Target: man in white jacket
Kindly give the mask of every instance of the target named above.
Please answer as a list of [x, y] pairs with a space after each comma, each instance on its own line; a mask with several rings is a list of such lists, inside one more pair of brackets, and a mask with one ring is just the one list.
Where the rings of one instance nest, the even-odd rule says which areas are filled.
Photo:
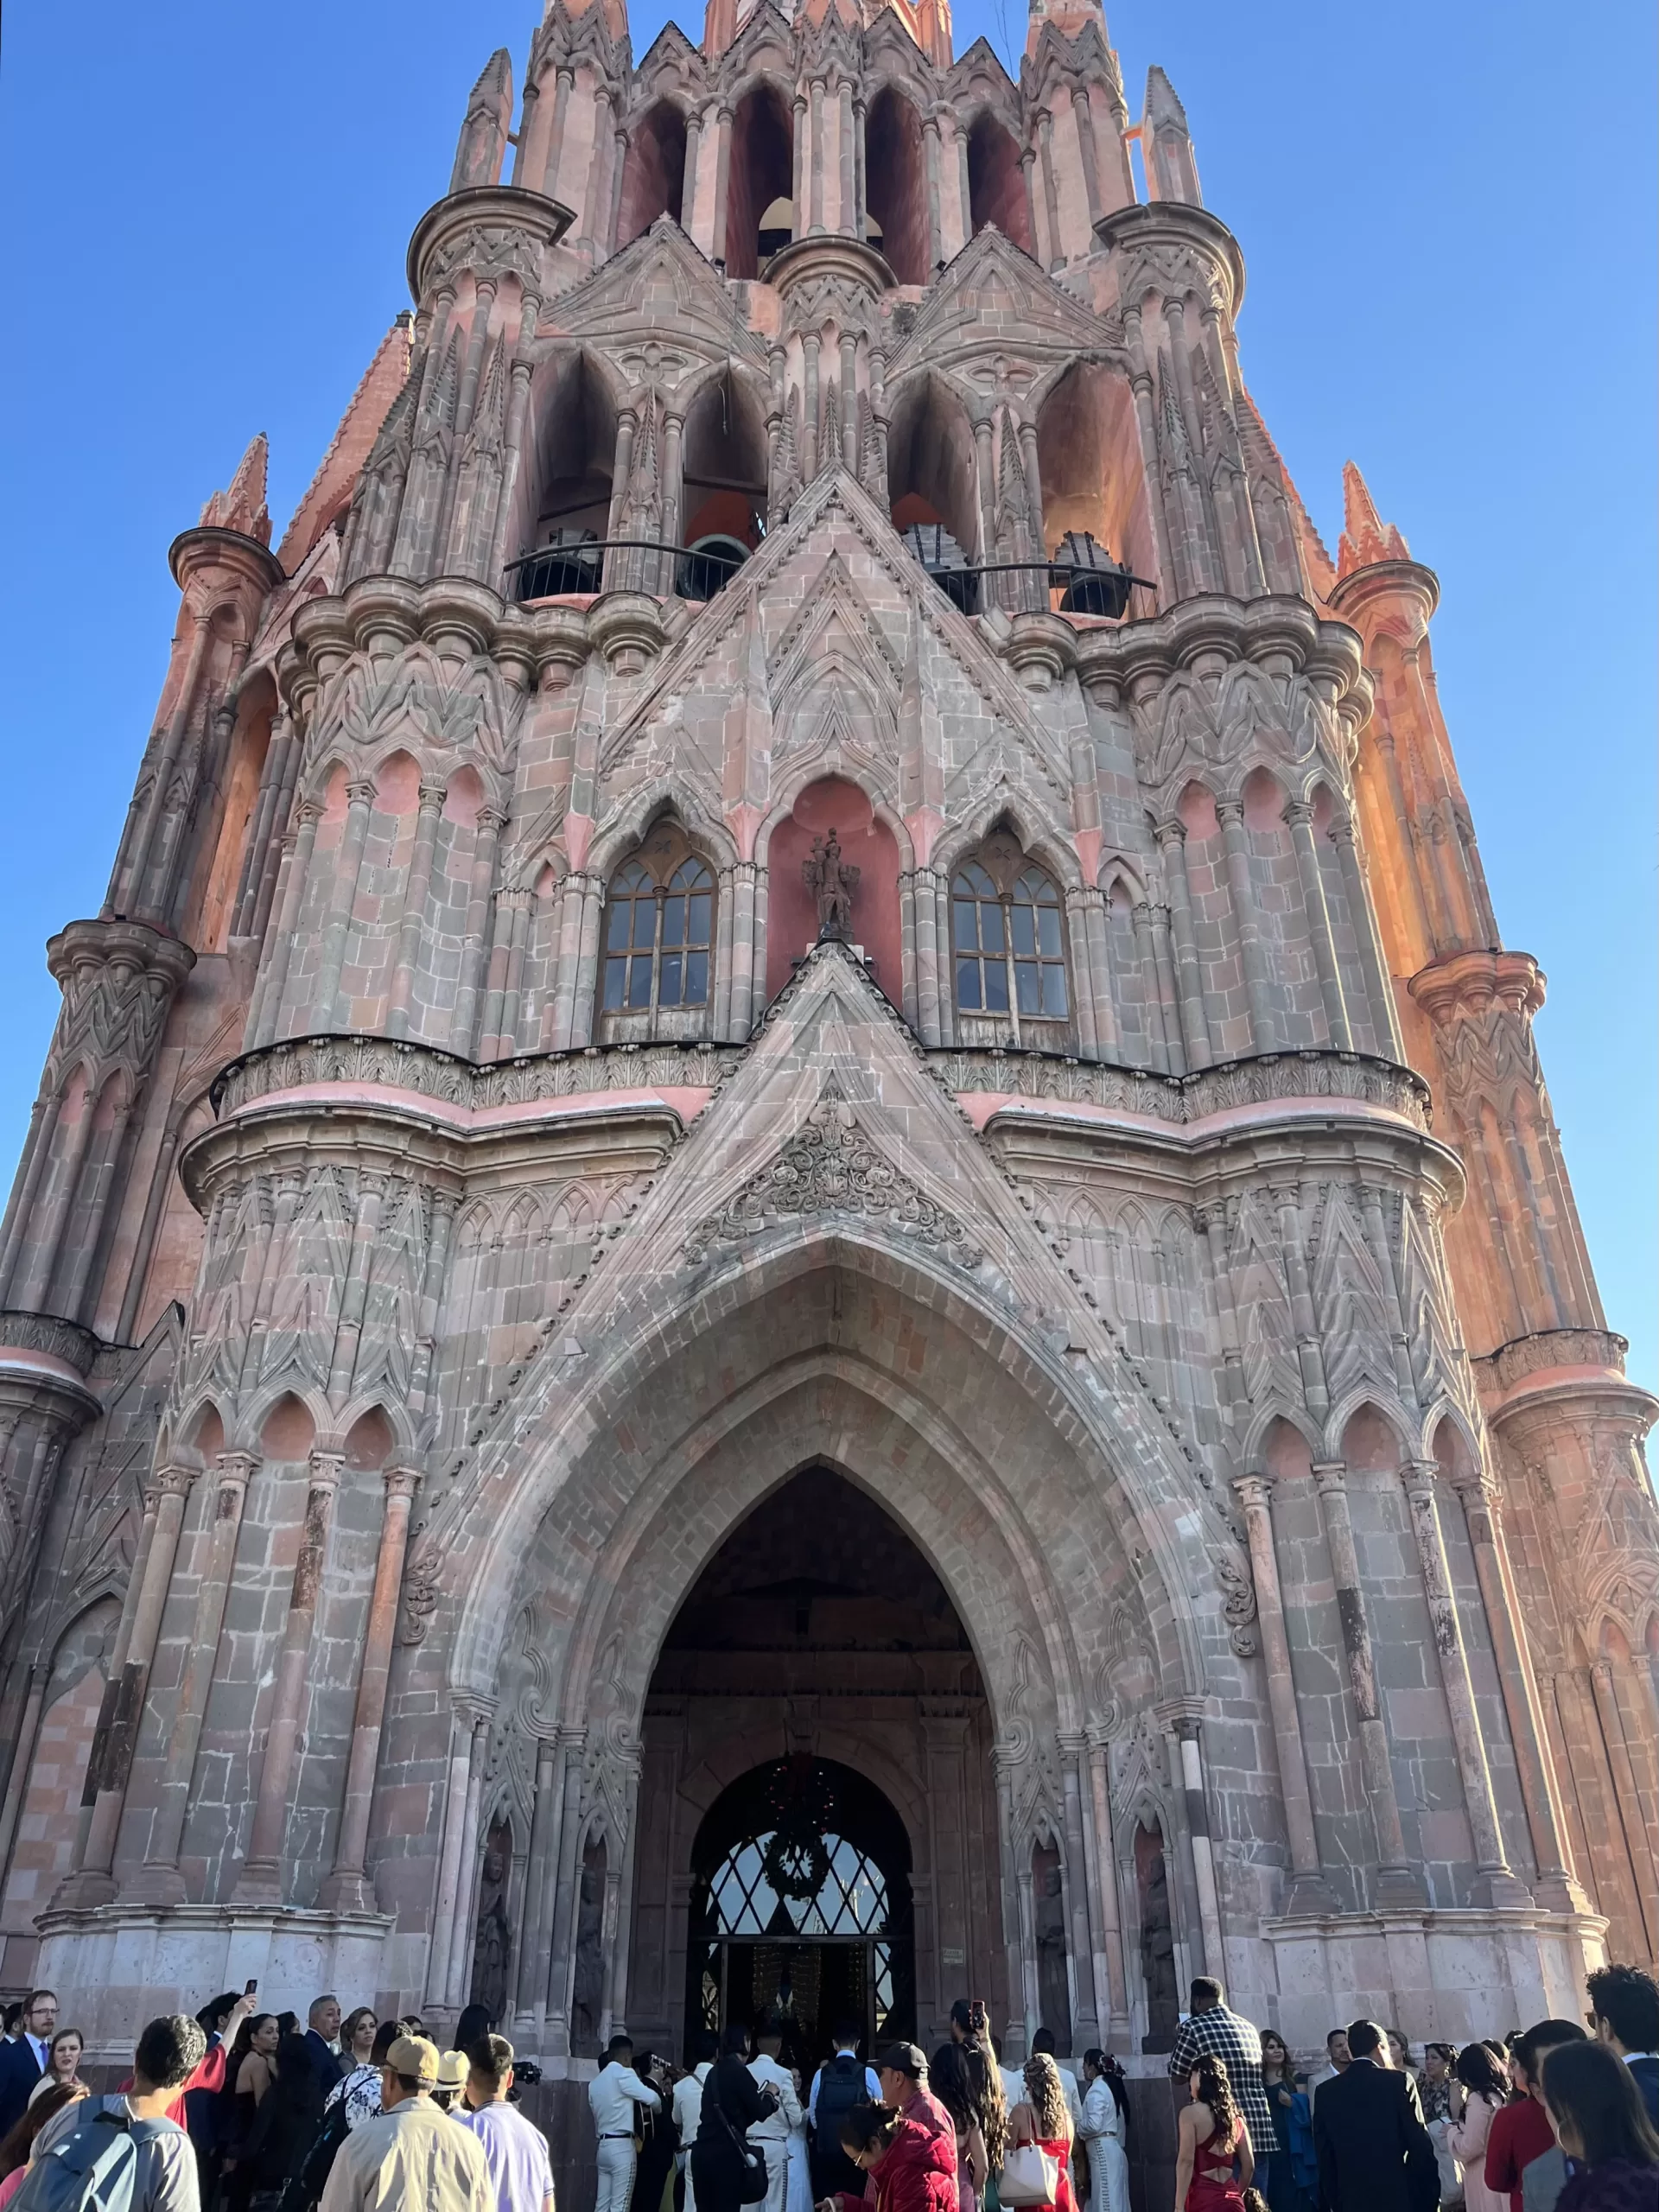
[[760, 2151], [766, 2161], [768, 2183], [764, 2212], [785, 2212], [787, 2188], [787, 2158], [790, 2131], [802, 2123], [803, 2115], [795, 2075], [779, 2063], [782, 2037], [769, 2028], [759, 2036], [757, 2054], [747, 2069], [760, 2088], [776, 2089], [779, 2101], [772, 2114], [752, 2124], [747, 2131], [747, 2141]]
[[658, 2090], [642, 2080], [632, 2066], [633, 2047], [627, 2037], [613, 2036], [607, 2048], [605, 2064], [588, 2085], [588, 2099], [597, 2138], [597, 2182], [595, 2212], [627, 2212], [635, 2173], [635, 2106], [643, 2105], [654, 2111], [660, 2107], [661, 2097]]

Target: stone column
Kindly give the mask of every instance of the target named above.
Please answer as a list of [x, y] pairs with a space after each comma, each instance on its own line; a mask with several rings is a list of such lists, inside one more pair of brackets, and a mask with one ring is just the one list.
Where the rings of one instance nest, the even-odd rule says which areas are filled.
[[1380, 1714], [1367, 1610], [1362, 1588], [1342, 1461], [1313, 1463], [1313, 1471], [1320, 1501], [1355, 1709], [1363, 1778], [1371, 1809], [1378, 1851], [1378, 1872], [1373, 1903], [1378, 1910], [1421, 1908], [1427, 1903], [1421, 1872], [1408, 1861], [1385, 1727]]
[[[1021, 2062], [1028, 2051], [1028, 2036], [1036, 2024], [1035, 1957], [1029, 1957], [1021, 1911], [1021, 1885], [1014, 1859], [1010, 1761], [1007, 1752], [999, 1747], [992, 1751], [992, 1763], [996, 1796], [1001, 1881], [1008, 1996], [1007, 2057]], [[1013, 2042], [1017, 2034], [1021, 2046], [1016, 2052]], [[1024, 1885], [1029, 1889], [1030, 1873], [1027, 1868]]]
[[1602, 1656], [1591, 1663], [1589, 1673], [1591, 1688], [1630, 1869], [1636, 1878], [1639, 1910], [1645, 1915], [1659, 1883], [1659, 1862], [1643, 1815], [1642, 1795], [1610, 1661]]
[[107, 1728], [100, 1727], [89, 1764], [90, 1819], [79, 1863], [54, 1896], [53, 1909], [86, 1908], [112, 1902], [117, 1893], [111, 1867], [149, 1679], [177, 1553], [188, 1498], [197, 1471], [175, 1465], [161, 1470], [145, 1492], [149, 1542], [143, 1541], [133, 1573], [137, 1593], [123, 1653], [119, 1633], [111, 1667]]
[[727, 238], [733, 110], [722, 102], [716, 111], [717, 124], [716, 161], [713, 221], [712, 257], [715, 268], [723, 274], [727, 264]]
[[1090, 94], [1084, 86], [1072, 86], [1071, 101], [1085, 188], [1090, 230], [1100, 219], [1102, 212], [1097, 162]]
[[579, 1822], [582, 1753], [586, 1740], [585, 1728], [563, 1732], [562, 1752], [563, 1766], [558, 1847], [553, 1860], [556, 1885], [552, 1920], [553, 1933], [548, 1967], [546, 2005], [547, 2048], [555, 2056], [570, 2054], [571, 1979], [582, 1872]]
[[1278, 1049], [1272, 1010], [1269, 983], [1249, 874], [1249, 847], [1242, 800], [1217, 800], [1216, 810], [1222, 829], [1235, 935], [1238, 943], [1249, 1004], [1252, 1050], [1261, 1054]]
[[1096, 1967], [1096, 1991], [1106, 1988], [1109, 2007], [1109, 2034], [1115, 2045], [1128, 2035], [1129, 2010], [1116, 1880], [1116, 1861], [1110, 1813], [1108, 1766], [1108, 1740], [1103, 1729], [1091, 1726], [1088, 1732], [1090, 1806], [1092, 1816], [1084, 1831], [1092, 1859], [1091, 1876], [1103, 1961]]
[[466, 2002], [472, 1947], [467, 1936], [472, 1927], [483, 1839], [480, 1831], [482, 1789], [487, 1756], [490, 1720], [481, 1713], [474, 1721], [461, 1833], [458, 1873], [452, 1905], [452, 1931], [449, 1943], [444, 2003], [456, 2012]]
[[522, 1937], [519, 1942], [516, 1985], [516, 2011], [518, 2022], [539, 2036], [545, 2016], [551, 1903], [559, 1856], [561, 1798], [557, 1734], [538, 1742]]
[[420, 1477], [414, 1468], [395, 1465], [385, 1470], [384, 1515], [360, 1665], [351, 1744], [334, 1866], [319, 1891], [319, 1904], [326, 1910], [372, 1913], [378, 1903], [366, 1869], [366, 1853], [372, 1801], [412, 1503]]
[[686, 117], [686, 150], [683, 171], [681, 226], [687, 237], [694, 238], [696, 179], [701, 134], [701, 111], [693, 105]]
[[1554, 1764], [1526, 1642], [1518, 1627], [1518, 1609], [1502, 1528], [1498, 1484], [1482, 1471], [1459, 1484], [1514, 1747], [1536, 1866], [1535, 1901], [1552, 1910], [1585, 1913], [1592, 1908], [1572, 1866]]
[[1382, 956], [1368, 889], [1356, 847], [1353, 824], [1347, 817], [1338, 817], [1332, 824], [1328, 834], [1337, 851], [1351, 925], [1365, 984], [1375, 1051], [1381, 1055], [1403, 1060], [1404, 1054], [1394, 991]]
[[1036, 195], [1033, 180], [1033, 174], [1036, 160], [1035, 149], [1028, 145], [1020, 152], [1020, 162], [1029, 233], [1034, 243], [1038, 257], [1041, 258], [1041, 239], [1038, 223]]
[[447, 793], [444, 785], [421, 783], [416, 830], [405, 891], [387, 1020], [388, 1033], [396, 1038], [407, 1035], [410, 1024], [410, 1001], [423, 941], [437, 825]]
[[1198, 1896], [1207, 1971], [1216, 1976], [1224, 1975], [1224, 1955], [1213, 1850], [1208, 1819], [1207, 1802], [1198, 1740], [1199, 1721], [1196, 1717], [1183, 1715], [1174, 1719], [1172, 1729], [1179, 1746], [1179, 1764]]
[[559, 65], [555, 72], [555, 96], [552, 123], [549, 140], [549, 150], [541, 188], [547, 196], [557, 200], [569, 98], [575, 81], [575, 69], [572, 64], [566, 62]]
[[1196, 948], [1185, 857], [1185, 827], [1178, 817], [1172, 816], [1157, 825], [1155, 833], [1163, 859], [1175, 945], [1181, 1031], [1187, 1068], [1198, 1071], [1213, 1064], [1214, 1055], [1210, 1036], [1201, 969]]
[[934, 870], [918, 867], [914, 874], [917, 1001], [921, 1039], [925, 1046], [938, 1046], [941, 1042], [940, 1010], [941, 978], [937, 925], [938, 886]]
[[1289, 830], [1297, 863], [1306, 915], [1319, 980], [1330, 1046], [1338, 1050], [1351, 1051], [1353, 1046], [1313, 831], [1312, 808], [1305, 802], [1293, 799], [1284, 807], [1282, 817]]
[[1233, 1482], [1244, 1513], [1256, 1599], [1258, 1620], [1292, 1862], [1292, 1882], [1285, 1910], [1287, 1914], [1317, 1914], [1335, 1910], [1337, 1902], [1322, 1872], [1281, 1595], [1271, 1514], [1272, 1484], [1264, 1474], [1251, 1474]]
[[582, 234], [578, 243], [589, 247], [591, 266], [600, 257], [604, 229], [609, 213], [609, 195], [607, 185], [607, 163], [611, 152], [611, 114], [612, 97], [609, 88], [601, 82], [595, 86], [592, 153], [583, 204]]
[[810, 231], [815, 235], [823, 232], [823, 105], [824, 83], [821, 77], [810, 82], [810, 138], [807, 161], [807, 184], [810, 210]]
[[336, 1004], [374, 796], [373, 782], [357, 779], [347, 785], [348, 804], [340, 849], [333, 872], [327, 918], [321, 934], [317, 978], [312, 994], [313, 1021], [306, 1026], [331, 1030], [339, 1018]]
[[928, 266], [930, 277], [944, 265], [941, 206], [939, 130], [938, 116], [930, 113], [923, 122], [928, 235]]
[[1408, 1461], [1402, 1470], [1473, 1840], [1477, 1866], [1474, 1903], [1494, 1905], [1526, 1905], [1533, 1902], [1529, 1890], [1507, 1863], [1484, 1745], [1438, 1514], [1434, 1462]]
[[218, 1454], [214, 1516], [198, 1586], [195, 1612], [166, 1754], [158, 1804], [145, 1864], [124, 1888], [124, 1900], [162, 1906], [186, 1903], [187, 1889], [179, 1865], [192, 1781], [208, 1695], [213, 1678], [248, 1486], [259, 1464], [257, 1454], [232, 1450]]
[[1089, 1898], [1096, 1886], [1090, 1878], [1083, 1812], [1082, 1764], [1087, 1742], [1081, 1731], [1059, 1733], [1057, 1740], [1061, 1759], [1067, 1866], [1066, 1897], [1075, 1990], [1073, 2037], [1087, 2049], [1097, 2042], [1102, 2031]]
[[245, 1033], [247, 1050], [274, 1042], [279, 1025], [287, 977], [319, 822], [324, 811], [322, 801], [312, 798], [299, 804], [296, 830], [285, 840], [274, 905], [279, 918], [270, 938], [270, 953], [256, 989]]
[[310, 1455], [306, 1510], [276, 1670], [249, 1850], [232, 1896], [233, 1904], [280, 1907], [283, 1902], [283, 1850], [289, 1786], [298, 1747], [298, 1735], [307, 1689], [310, 1646], [336, 1492], [344, 1462], [343, 1453], [314, 1450]]
[[1057, 186], [1052, 157], [1052, 118], [1049, 110], [1040, 110], [1038, 118], [1038, 149], [1042, 175], [1044, 204], [1047, 222], [1049, 249], [1047, 266], [1052, 275], [1065, 267], [1065, 256], [1061, 238]]
[[851, 84], [844, 79], [836, 90], [839, 157], [837, 230], [855, 237], [859, 235], [855, 177], [855, 166]]
[[[1148, 1034], [1156, 1068], [1179, 1077], [1186, 1073], [1186, 1059], [1179, 1030], [1174, 966], [1170, 947], [1170, 909], [1144, 899], [1135, 905], [1133, 920], [1145, 988]], [[1172, 1026], [1171, 1014], [1178, 1015]]]
[[469, 1779], [479, 1732], [487, 1733], [487, 1720], [458, 1710], [452, 1723], [448, 1777], [445, 1795], [444, 1818], [437, 1872], [425, 1995], [426, 2004], [433, 2006], [445, 2005], [457, 1902], [467, 1835], [467, 1809], [470, 1796]]
[[471, 1057], [474, 1050], [480, 988], [488, 956], [487, 931], [498, 842], [507, 817], [499, 810], [487, 807], [480, 810], [475, 828], [474, 867], [467, 911], [460, 984], [451, 1023], [449, 1049], [463, 1057]]
[[855, 87], [853, 100], [855, 181], [855, 234], [861, 244], [865, 241], [868, 200], [866, 143], [866, 105]]

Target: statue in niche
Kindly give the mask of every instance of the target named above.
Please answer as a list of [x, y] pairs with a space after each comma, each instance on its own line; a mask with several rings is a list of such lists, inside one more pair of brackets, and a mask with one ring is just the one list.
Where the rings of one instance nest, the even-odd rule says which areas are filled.
[[803, 863], [803, 878], [816, 900], [819, 919], [819, 942], [850, 942], [852, 902], [862, 870], [844, 861], [836, 832], [832, 825], [823, 838], [815, 838], [810, 856]]
[[512, 1934], [507, 1910], [507, 1889], [512, 1862], [512, 1835], [510, 1820], [504, 1815], [491, 1827], [485, 1847], [476, 1919], [471, 1990], [473, 2001], [488, 2007], [493, 2023], [499, 2024], [506, 2012]]
[[1179, 1999], [1172, 1911], [1166, 1861], [1160, 1832], [1141, 1826], [1135, 1834], [1135, 1857], [1140, 1898], [1141, 1966], [1147, 2001], [1147, 2028], [1142, 2044], [1144, 2053], [1165, 2052], [1173, 2049], [1179, 2022]]
[[1071, 2024], [1067, 1966], [1063, 1882], [1059, 1851], [1051, 1841], [1033, 1847], [1033, 1930], [1038, 1955], [1038, 1980], [1041, 2024], [1055, 2036], [1057, 2050], [1063, 2056], [1071, 2052]]
[[575, 2055], [597, 2056], [600, 2050], [600, 2028], [603, 1994], [603, 1928], [607, 1874], [606, 1844], [601, 1837], [589, 1842], [584, 1851], [580, 1881], [570, 2034], [571, 2048]]

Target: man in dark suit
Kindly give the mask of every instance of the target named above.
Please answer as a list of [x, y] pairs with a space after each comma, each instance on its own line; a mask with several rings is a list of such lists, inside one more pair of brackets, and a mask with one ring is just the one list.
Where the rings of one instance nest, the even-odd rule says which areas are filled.
[[1318, 2162], [1319, 2212], [1435, 2212], [1440, 2196], [1440, 2177], [1434, 2145], [1425, 2126], [1415, 2084], [1409, 2076], [1392, 2069], [1385, 2031], [1375, 2022], [1360, 2019], [1348, 2028], [1351, 2064], [1344, 2073], [1322, 2083], [1314, 2107], [1313, 2130]]
[[318, 2082], [326, 2095], [349, 2069], [349, 2062], [343, 2063], [336, 2047], [341, 2023], [341, 2010], [337, 1998], [330, 1994], [315, 1998], [309, 2008], [308, 2030], [303, 2038]]
[[50, 2041], [57, 2027], [58, 2001], [54, 1993], [46, 1989], [31, 1990], [24, 2003], [22, 2024], [16, 2039], [0, 2044], [0, 2137], [10, 2132], [26, 2109], [30, 2094], [45, 2069]]

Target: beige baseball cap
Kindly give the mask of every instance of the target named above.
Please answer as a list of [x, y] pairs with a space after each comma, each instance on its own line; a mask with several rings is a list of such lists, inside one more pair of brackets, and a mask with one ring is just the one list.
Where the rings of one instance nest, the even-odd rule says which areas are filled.
[[423, 2088], [436, 2086], [440, 2069], [440, 2055], [436, 2044], [424, 2037], [401, 2036], [392, 2043], [387, 2053], [385, 2063], [394, 2073], [419, 2082]]

